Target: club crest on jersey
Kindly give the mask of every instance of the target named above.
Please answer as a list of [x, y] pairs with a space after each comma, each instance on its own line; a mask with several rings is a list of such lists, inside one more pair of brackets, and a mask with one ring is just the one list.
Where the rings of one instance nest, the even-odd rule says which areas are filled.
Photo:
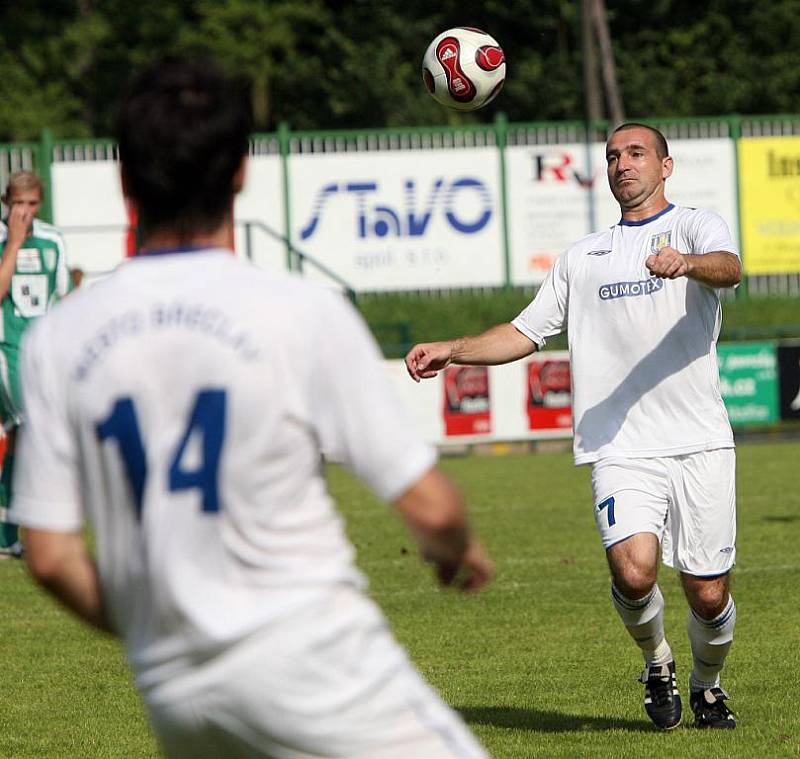
[[671, 229], [665, 232], [661, 232], [651, 237], [650, 242], [650, 252], [653, 254], [657, 254], [664, 248], [670, 246], [671, 240]]
[[658, 277], [650, 277], [649, 279], [637, 281], [618, 282], [601, 285], [598, 292], [599, 296], [602, 300], [609, 300], [624, 297], [636, 297], [646, 295], [650, 295], [662, 289], [664, 285], [664, 280]]

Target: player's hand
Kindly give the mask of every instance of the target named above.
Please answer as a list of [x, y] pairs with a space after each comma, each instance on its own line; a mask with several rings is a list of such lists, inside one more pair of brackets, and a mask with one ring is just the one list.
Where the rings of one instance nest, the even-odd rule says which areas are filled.
[[486, 553], [483, 547], [475, 538], [471, 538], [468, 546], [459, 564], [435, 562], [437, 574], [440, 584], [467, 592], [475, 591], [483, 587], [492, 581], [495, 572], [493, 563]]
[[430, 378], [435, 376], [451, 362], [452, 350], [452, 343], [444, 341], [440, 342], [428, 343], [415, 345], [408, 353], [405, 358], [405, 362], [408, 373], [413, 380], [418, 382], [423, 378]]
[[27, 237], [33, 220], [34, 214], [33, 209], [26, 205], [17, 203], [12, 205], [8, 219], [7, 226], [8, 230], [6, 247], [11, 248], [18, 249]]
[[689, 257], [683, 254], [671, 247], [664, 247], [657, 254], [651, 255], [646, 259], [645, 264], [651, 275], [666, 279], [674, 279], [688, 275], [690, 268]]

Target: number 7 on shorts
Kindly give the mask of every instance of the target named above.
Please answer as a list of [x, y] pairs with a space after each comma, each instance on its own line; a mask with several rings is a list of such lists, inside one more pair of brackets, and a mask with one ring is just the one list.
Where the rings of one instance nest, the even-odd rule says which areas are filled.
[[614, 526], [616, 521], [615, 519], [614, 508], [615, 500], [614, 496], [610, 496], [596, 506], [599, 513], [604, 509], [607, 509], [608, 528]]

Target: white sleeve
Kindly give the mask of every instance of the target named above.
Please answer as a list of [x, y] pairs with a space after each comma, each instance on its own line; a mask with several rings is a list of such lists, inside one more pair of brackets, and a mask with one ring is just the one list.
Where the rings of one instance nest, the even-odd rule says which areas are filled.
[[56, 383], [46, 325], [46, 315], [25, 332], [22, 343], [20, 378], [23, 406], [23, 423], [18, 434], [10, 516], [10, 520], [23, 526], [59, 532], [72, 532], [80, 529], [83, 522], [78, 480], [76, 442], [70, 431], [65, 400], [62, 392], [65, 378]]
[[435, 464], [436, 452], [431, 446], [423, 442], [391, 386], [380, 352], [364, 322], [351, 305], [338, 293], [324, 294], [318, 322], [319, 343], [315, 348], [315, 364], [310, 376], [310, 399], [313, 420], [323, 453], [331, 459], [344, 463], [382, 499], [391, 501], [399, 497]]
[[545, 338], [559, 334], [566, 328], [568, 315], [569, 287], [567, 273], [567, 251], [559, 256], [533, 300], [512, 322], [517, 329], [532, 340], [541, 348], [545, 346]]
[[67, 255], [65, 243], [62, 235], [59, 232], [56, 237], [58, 252], [58, 257], [56, 273], [56, 292], [59, 298], [63, 298], [69, 292], [71, 282]]
[[707, 209], [698, 209], [692, 216], [692, 223], [690, 231], [690, 239], [691, 249], [686, 253], [702, 254], [719, 251], [726, 251], [740, 257], [739, 250], [730, 233], [728, 226], [722, 217], [715, 212]]

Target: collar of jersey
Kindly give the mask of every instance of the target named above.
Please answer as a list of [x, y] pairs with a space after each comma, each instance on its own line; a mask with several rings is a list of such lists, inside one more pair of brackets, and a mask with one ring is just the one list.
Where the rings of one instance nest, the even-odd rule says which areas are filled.
[[652, 216], [641, 220], [636, 220], [634, 221], [621, 219], [619, 224], [625, 226], [643, 226], [657, 219], [675, 208], [674, 204], [670, 203], [666, 208]]
[[164, 248], [140, 249], [135, 255], [135, 257], [144, 257], [168, 255], [187, 253], [193, 253], [208, 250], [216, 250], [205, 245], [198, 245], [196, 246], [191, 246]]

